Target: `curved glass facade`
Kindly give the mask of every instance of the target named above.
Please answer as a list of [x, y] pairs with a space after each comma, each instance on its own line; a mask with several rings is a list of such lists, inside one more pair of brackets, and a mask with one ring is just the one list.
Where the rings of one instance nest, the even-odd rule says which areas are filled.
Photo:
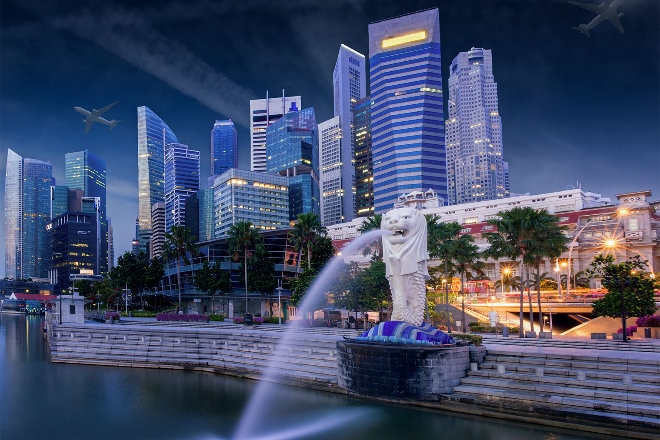
[[165, 122], [149, 108], [145, 106], [137, 107], [138, 149], [138, 233], [139, 249], [148, 253], [148, 243], [151, 233], [152, 226], [151, 219], [151, 209], [154, 203], [164, 202], [164, 145], [171, 143], [178, 143], [177, 137]]

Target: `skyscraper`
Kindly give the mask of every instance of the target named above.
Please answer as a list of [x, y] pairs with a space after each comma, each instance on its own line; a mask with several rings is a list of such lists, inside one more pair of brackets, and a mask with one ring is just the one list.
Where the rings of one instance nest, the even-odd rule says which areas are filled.
[[266, 159], [266, 131], [268, 126], [279, 119], [288, 112], [297, 111], [301, 108], [301, 96], [285, 97], [283, 89], [281, 97], [270, 99], [266, 91], [266, 99], [254, 100], [250, 100], [250, 120], [251, 170], [256, 171], [263, 172], [267, 170]]
[[200, 155], [199, 151], [189, 149], [187, 145], [175, 143], [165, 145], [164, 171], [165, 175], [165, 229], [168, 233], [174, 225], [181, 226], [185, 226], [185, 205], [186, 199], [199, 190], [200, 182]]
[[227, 120], [216, 120], [211, 133], [211, 174], [218, 175], [229, 169], [238, 167], [237, 134], [233, 121], [231, 119]]
[[[344, 222], [342, 205], [342, 201], [345, 197], [345, 190], [342, 186], [342, 162], [341, 158], [342, 136], [342, 129], [339, 115], [329, 120], [319, 123], [318, 127], [319, 133], [319, 184], [321, 197], [320, 202], [321, 222], [325, 226]], [[348, 166], [352, 167], [352, 162]]]
[[509, 196], [508, 177], [508, 164], [503, 160], [502, 128], [498, 108], [497, 84], [494, 80], [491, 51], [473, 47], [470, 51], [458, 53], [450, 65], [448, 118], [445, 123], [446, 135], [448, 190], [448, 204], [457, 204], [504, 198]]
[[8, 148], [5, 184], [5, 273], [8, 278], [18, 279], [31, 278], [46, 278], [50, 262], [46, 226], [50, 220], [51, 202], [51, 186], [55, 185], [52, 175], [52, 167], [50, 163], [34, 159], [23, 158], [12, 150]]
[[164, 202], [164, 145], [171, 143], [178, 143], [177, 137], [164, 121], [146, 106], [137, 107], [138, 149], [138, 233], [137, 237], [139, 249], [148, 253], [148, 243], [151, 233], [151, 209], [154, 203]]
[[367, 97], [356, 102], [353, 107], [355, 181], [355, 211], [357, 217], [374, 216], [373, 176], [371, 132], [371, 119], [370, 115], [371, 103], [371, 98]]
[[289, 195], [289, 215], [291, 220], [296, 220], [299, 213], [313, 213], [320, 216], [318, 169], [319, 167], [318, 128], [313, 107], [296, 112], [288, 113], [267, 128], [267, 171], [288, 177]]
[[340, 218], [338, 222], [353, 220], [355, 212], [355, 185], [354, 146], [352, 110], [356, 101], [366, 96], [366, 68], [364, 55], [342, 44], [340, 48], [333, 73], [334, 105], [334, 117], [339, 116], [339, 122], [341, 134], [339, 139], [340, 145], [339, 161], [340, 165]]
[[444, 200], [447, 195], [447, 186], [440, 42], [439, 13], [437, 8], [369, 24], [369, 39], [372, 143], [373, 147], [374, 198], [375, 212], [381, 213], [391, 208], [401, 194], [432, 189]]
[[99, 256], [99, 270], [102, 272], [108, 271], [109, 264], [108, 257], [108, 229], [106, 207], [106, 164], [99, 156], [88, 150], [65, 154], [65, 184], [70, 189], [79, 189], [83, 191], [83, 197], [97, 197], [99, 200], [99, 217], [100, 229], [98, 237], [100, 241]]
[[[250, 222], [257, 230], [272, 230], [289, 227], [289, 201], [287, 183], [287, 178], [277, 174], [235, 169], [231, 169], [220, 175], [215, 177], [212, 187], [213, 207], [213, 238], [227, 236], [232, 225], [238, 222]], [[211, 223], [200, 219], [200, 226]], [[202, 203], [200, 203], [200, 217], [202, 213]]]
[[152, 232], [151, 239], [149, 243], [150, 251], [150, 258], [156, 258], [161, 256], [166, 239], [165, 235], [166, 233], [165, 227], [166, 221], [166, 210], [164, 202], [158, 202], [152, 206]]

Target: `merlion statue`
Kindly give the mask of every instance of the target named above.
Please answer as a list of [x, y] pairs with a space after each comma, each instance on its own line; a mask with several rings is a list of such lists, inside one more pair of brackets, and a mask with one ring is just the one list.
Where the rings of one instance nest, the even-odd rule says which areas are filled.
[[391, 210], [383, 215], [380, 228], [385, 231], [382, 238], [383, 246], [383, 257], [386, 267], [386, 276], [390, 284], [393, 306], [392, 321], [403, 321], [418, 326], [423, 323], [426, 297], [426, 282], [429, 278], [427, 267], [427, 261], [429, 257], [427, 249], [427, 227], [425, 218], [418, 209], [404, 207]]

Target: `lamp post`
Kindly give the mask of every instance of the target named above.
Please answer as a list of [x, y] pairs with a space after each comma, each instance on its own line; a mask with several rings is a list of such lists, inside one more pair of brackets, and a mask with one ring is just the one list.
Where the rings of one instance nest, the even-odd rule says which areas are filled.
[[448, 288], [449, 290], [448, 281], [445, 277], [441, 280], [445, 287], [445, 311], [447, 315], [447, 329], [450, 334], [451, 332], [451, 321], [449, 309]]
[[508, 268], [504, 268], [501, 272], [501, 287], [503, 299], [505, 297], [504, 292], [505, 294], [504, 285], [504, 280], [505, 276], [508, 278], [511, 272], [511, 269], [507, 267]]
[[281, 291], [283, 290], [281, 286], [277, 286], [276, 290], [278, 297], [278, 324], [282, 325], [281, 324], [282, 315], [281, 304]]

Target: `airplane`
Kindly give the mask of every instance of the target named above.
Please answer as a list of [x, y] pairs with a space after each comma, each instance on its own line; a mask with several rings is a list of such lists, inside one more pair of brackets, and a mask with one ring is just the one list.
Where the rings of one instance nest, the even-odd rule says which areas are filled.
[[86, 117], [81, 121], [86, 124], [85, 134], [87, 133], [95, 122], [101, 123], [110, 127], [110, 129], [114, 128], [119, 121], [120, 120], [108, 120], [100, 116], [105, 112], [118, 103], [118, 100], [100, 109], [93, 109], [91, 112], [81, 107], [75, 106], [74, 109], [75, 110]]
[[597, 14], [588, 24], [582, 24], [572, 27], [588, 37], [590, 37], [589, 31], [601, 23], [606, 20], [610, 22], [622, 33], [624, 32], [620, 19], [624, 15], [623, 12], [618, 12], [617, 8], [623, 4], [625, 0], [609, 0], [609, 4], [607, 0], [599, 4], [589, 3], [578, 1], [568, 1], [572, 4]]

